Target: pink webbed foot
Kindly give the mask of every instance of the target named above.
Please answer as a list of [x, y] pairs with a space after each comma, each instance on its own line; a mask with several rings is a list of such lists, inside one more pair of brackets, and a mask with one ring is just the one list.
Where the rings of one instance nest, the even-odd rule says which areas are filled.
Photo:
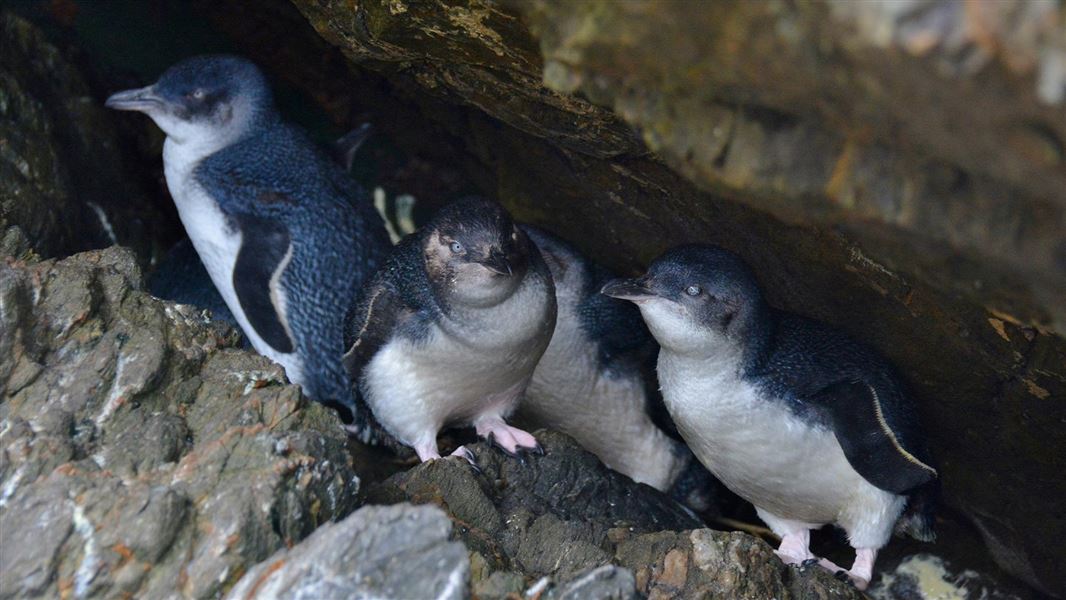
[[520, 429], [508, 425], [501, 419], [493, 418], [479, 421], [475, 426], [478, 435], [482, 437], [511, 456], [518, 456], [520, 452], [529, 451], [543, 455], [543, 449], [532, 435]]
[[877, 553], [877, 549], [859, 548], [856, 552], [856, 558], [851, 569], [847, 570], [826, 559], [819, 559], [819, 565], [833, 573], [842, 580], [849, 581], [860, 591], [865, 591], [871, 582], [873, 566]]
[[809, 551], [809, 544], [810, 534], [808, 529], [798, 532], [783, 535], [779, 548], [774, 551], [782, 561], [788, 565], [804, 565], [816, 557]]

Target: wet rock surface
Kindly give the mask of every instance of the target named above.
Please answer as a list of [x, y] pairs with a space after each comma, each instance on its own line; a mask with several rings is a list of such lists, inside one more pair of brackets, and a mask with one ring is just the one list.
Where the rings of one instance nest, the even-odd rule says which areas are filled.
[[111, 117], [92, 94], [80, 70], [33, 25], [5, 10], [0, 12], [0, 231], [18, 225], [37, 252], [48, 257], [119, 243], [134, 247], [144, 259], [152, 253], [163, 228], [161, 212], [151, 203], [128, 167]]
[[234, 331], [209, 325], [194, 309], [158, 301], [140, 290], [142, 279], [131, 250], [113, 248], [30, 264], [7, 258], [0, 265], [0, 507], [0, 532], [0, 597], [215, 597], [230, 587], [249, 567], [310, 534], [318, 525], [345, 515], [355, 507], [359, 485], [337, 419], [284, 382], [281, 369], [260, 356], [233, 349]]

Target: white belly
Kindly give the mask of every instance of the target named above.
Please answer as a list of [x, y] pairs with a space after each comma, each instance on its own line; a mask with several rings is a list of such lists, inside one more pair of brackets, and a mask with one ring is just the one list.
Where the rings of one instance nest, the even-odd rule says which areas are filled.
[[811, 524], [838, 523], [855, 536], [887, 537], [902, 508], [902, 498], [872, 486], [851, 467], [833, 433], [803, 422], [782, 405], [766, 400], [757, 389], [739, 379], [734, 368], [726, 364], [696, 364], [662, 352], [659, 361], [659, 374], [667, 406], [682, 435], [697, 456], [727, 487], [759, 508], [779, 518]]
[[607, 466], [628, 476], [635, 481], [648, 484], [662, 491], [667, 490], [679, 473], [680, 467], [675, 447], [677, 442], [668, 438], [651, 420], [647, 412], [645, 390], [639, 374], [620, 374], [613, 376], [601, 371], [596, 363], [597, 347], [581, 333], [577, 315], [573, 313], [571, 304], [560, 296], [557, 326], [548, 348], [535, 370], [520, 411], [521, 416], [537, 425], [559, 430], [573, 437], [586, 449], [595, 454]]
[[523, 394], [536, 365], [547, 346], [555, 320], [555, 300], [550, 288], [527, 278], [509, 299], [494, 307], [469, 311], [453, 319], [445, 317], [430, 327], [427, 339], [418, 344], [399, 338], [389, 341], [368, 363], [361, 378], [367, 401], [379, 422], [396, 438], [409, 445], [436, 440], [436, 433], [445, 425], [467, 425], [480, 416], [509, 417]]
[[[483, 414], [497, 414], [504, 418], [512, 412], [528, 381], [540, 350], [526, 347], [526, 357], [520, 356], [521, 350], [517, 348], [507, 356], [492, 352], [482, 352], [448, 338], [437, 330], [426, 345], [416, 344], [402, 339], [392, 340], [367, 365], [364, 376], [364, 389], [368, 390], [367, 401], [376, 417], [387, 430], [405, 444], [415, 445], [427, 437], [433, 440], [440, 429], [448, 425], [466, 425]], [[531, 358], [528, 353], [531, 349], [535, 352]]]
[[173, 198], [181, 221], [212, 281], [243, 331], [256, 351], [283, 366], [290, 381], [298, 384], [303, 382], [302, 364], [296, 352], [284, 354], [277, 352], [259, 336], [251, 326], [237, 298], [233, 282], [233, 273], [242, 238], [239, 230], [230, 227], [226, 217], [217, 204], [191, 177], [191, 172], [196, 163], [186, 163], [168, 138], [164, 146], [164, 169], [168, 188]]

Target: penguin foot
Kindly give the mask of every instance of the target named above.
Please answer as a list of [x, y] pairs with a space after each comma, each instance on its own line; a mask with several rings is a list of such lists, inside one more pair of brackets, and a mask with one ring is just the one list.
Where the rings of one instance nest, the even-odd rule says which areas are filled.
[[781, 541], [779, 547], [773, 552], [787, 565], [804, 565], [809, 561], [815, 558], [809, 549], [809, 530], [804, 529], [795, 532], [782, 535]]
[[516, 459], [521, 464], [525, 466], [526, 462], [524, 454], [520, 452], [517, 448], [513, 451], [509, 449], [504, 445], [499, 442], [493, 432], [490, 432], [486, 438], [486, 441], [492, 446], [503, 452], [512, 458]]
[[860, 553], [852, 570], [846, 570], [827, 559], [822, 558], [818, 560], [819, 565], [832, 573], [834, 577], [842, 581], [850, 583], [860, 591], [865, 591], [869, 585], [870, 581], [870, 575], [866, 573], [864, 566], [864, 560], [861, 553]]
[[476, 424], [476, 428], [478, 435], [484, 438], [494, 445], [513, 457], [519, 457], [519, 451], [531, 451], [536, 452], [540, 445], [531, 434], [520, 429], [509, 426], [500, 419], [487, 419]]
[[472, 468], [477, 474], [481, 474], [482, 470], [477, 463], [476, 458], [472, 451], [464, 446], [459, 446], [449, 455], [452, 457], [457, 457], [466, 460]]

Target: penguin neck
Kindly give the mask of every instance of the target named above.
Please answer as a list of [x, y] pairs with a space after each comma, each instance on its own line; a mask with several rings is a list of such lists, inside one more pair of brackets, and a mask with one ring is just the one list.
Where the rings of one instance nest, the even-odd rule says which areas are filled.
[[192, 124], [177, 125], [171, 124], [165, 129], [167, 136], [164, 146], [164, 159], [168, 167], [180, 172], [188, 172], [204, 159], [222, 150], [280, 122], [280, 117], [270, 104], [259, 106], [250, 103], [234, 107], [232, 115], [223, 126], [198, 125]]
[[489, 347], [499, 347], [522, 343], [536, 336], [544, 327], [544, 315], [551, 300], [551, 313], [555, 312], [554, 295], [547, 293], [544, 283], [532, 273], [527, 273], [511, 294], [492, 306], [474, 306], [451, 302], [439, 302], [443, 318], [439, 326], [449, 334], [470, 344]]
[[743, 377], [759, 365], [769, 350], [774, 328], [774, 313], [761, 298], [755, 298], [736, 317], [727, 331], [706, 332], [702, 337], [702, 342], [685, 350], [678, 348], [671, 349], [667, 344], [663, 344], [663, 350], [673, 355], [680, 362], [706, 365], [713, 364], [719, 368], [735, 371], [738, 376]]

